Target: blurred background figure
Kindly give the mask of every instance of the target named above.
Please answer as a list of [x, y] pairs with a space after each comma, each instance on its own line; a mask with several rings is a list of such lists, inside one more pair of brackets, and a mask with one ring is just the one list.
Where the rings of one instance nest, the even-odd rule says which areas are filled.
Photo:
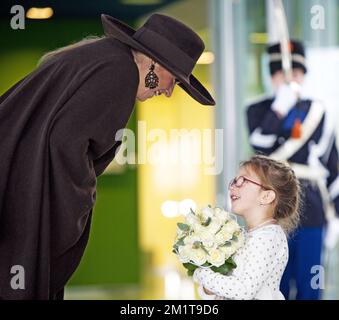
[[[336, 211], [339, 212], [339, 194], [331, 192], [336, 186], [338, 179], [338, 153], [334, 133], [328, 126], [327, 116], [325, 107], [318, 102], [303, 98], [299, 99], [298, 94], [291, 85], [287, 84], [282, 68], [280, 44], [275, 44], [268, 47], [270, 72], [272, 83], [275, 93], [274, 97], [265, 99], [249, 106], [247, 112], [248, 126], [250, 135], [249, 140], [256, 152], [263, 153], [279, 160], [287, 160], [295, 171], [300, 180], [303, 191], [303, 205], [299, 230], [289, 239], [289, 261], [282, 280], [281, 289], [286, 298], [289, 298], [291, 280], [295, 281], [297, 292], [296, 299], [319, 299], [320, 287], [312, 285], [312, 279], [314, 275], [314, 266], [320, 266], [323, 234], [323, 228], [326, 221], [327, 197], [321, 193], [329, 192], [334, 202]], [[304, 47], [300, 42], [292, 41], [290, 45], [293, 72], [292, 80], [302, 85], [306, 71]]]

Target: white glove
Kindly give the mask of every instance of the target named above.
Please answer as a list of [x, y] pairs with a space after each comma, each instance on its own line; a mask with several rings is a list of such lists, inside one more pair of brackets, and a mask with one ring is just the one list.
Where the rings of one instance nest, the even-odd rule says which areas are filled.
[[272, 104], [272, 110], [276, 112], [282, 116], [286, 116], [290, 109], [296, 105], [298, 99], [296, 90], [293, 89], [291, 85], [285, 84], [281, 84], [283, 85], [280, 85], [277, 91], [276, 97]]
[[324, 241], [325, 247], [330, 250], [332, 250], [336, 245], [339, 238], [339, 218], [335, 217], [332, 217], [328, 222], [326, 233]]

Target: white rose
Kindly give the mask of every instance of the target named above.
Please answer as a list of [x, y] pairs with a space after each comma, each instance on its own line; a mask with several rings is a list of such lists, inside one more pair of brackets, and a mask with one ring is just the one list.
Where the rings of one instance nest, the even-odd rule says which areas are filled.
[[216, 234], [216, 236], [215, 240], [218, 244], [219, 245], [224, 244], [225, 242], [230, 240], [233, 236], [233, 234], [228, 232], [224, 227]]
[[215, 216], [219, 219], [224, 222], [230, 218], [229, 213], [224, 210], [220, 209], [221, 208], [216, 208], [215, 211]]
[[210, 238], [211, 237], [211, 233], [205, 228], [203, 228], [198, 232], [196, 232], [196, 236], [200, 238], [201, 240]]
[[183, 263], [188, 263], [190, 260], [190, 253], [192, 249], [193, 248], [189, 245], [184, 245], [186, 246], [179, 246], [178, 250], [178, 254], [179, 260]]
[[192, 249], [190, 252], [190, 260], [192, 260], [195, 264], [200, 266], [204, 264], [207, 260], [207, 255], [205, 251], [203, 249], [199, 248], [197, 249]]
[[209, 232], [206, 228], [203, 228], [203, 229], [196, 233], [195, 232], [195, 236], [199, 239], [196, 241], [200, 241], [202, 242], [204, 246], [208, 247], [212, 247], [214, 244], [214, 235]]
[[209, 207], [206, 207], [201, 210], [201, 215], [204, 221], [205, 221], [209, 218], [212, 218], [214, 215], [214, 211], [213, 209]]
[[200, 222], [196, 222], [198, 223], [194, 223], [192, 226], [193, 230], [197, 233], [202, 232], [200, 231], [204, 230], [204, 226], [201, 225]]
[[217, 249], [213, 249], [209, 251], [209, 255], [207, 258], [208, 262], [212, 264], [214, 266], [218, 267], [224, 264], [226, 259], [225, 258], [225, 253], [221, 250]]
[[197, 231], [196, 235], [201, 241], [213, 240], [214, 236], [208, 229], [205, 228], [201, 229], [198, 233]]
[[217, 207], [214, 209], [215, 215], [216, 215], [220, 214], [223, 210], [221, 208]]
[[211, 222], [206, 228], [211, 234], [214, 234], [221, 228], [222, 224], [220, 220], [218, 219], [213, 219]]
[[209, 237], [202, 239], [202, 243], [204, 247], [211, 248], [215, 245], [215, 241], [213, 237]]
[[207, 248], [211, 248], [215, 246], [215, 241], [212, 239], [207, 239], [202, 241], [204, 247]]
[[218, 248], [225, 254], [225, 260], [227, 260], [230, 256], [234, 254], [236, 250], [236, 247], [233, 245], [229, 245], [231, 246], [223, 246]]
[[188, 225], [193, 226], [194, 224], [199, 223], [199, 221], [197, 217], [192, 213], [188, 213], [185, 218], [186, 222]]
[[228, 221], [224, 226], [225, 230], [230, 233], [233, 234], [234, 232], [239, 230], [239, 226], [236, 221], [235, 221], [231, 219], [231, 220]]
[[220, 232], [218, 232], [215, 236], [215, 242], [217, 245], [221, 245], [225, 243], [223, 234]]
[[194, 242], [199, 241], [200, 241], [200, 238], [196, 235], [190, 235], [186, 237], [185, 236], [184, 241], [183, 239], [185, 245], [193, 245]]

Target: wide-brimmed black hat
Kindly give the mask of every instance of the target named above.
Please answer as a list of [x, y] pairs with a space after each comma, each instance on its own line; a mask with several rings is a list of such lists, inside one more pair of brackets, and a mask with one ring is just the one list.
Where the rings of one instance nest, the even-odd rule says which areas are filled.
[[[305, 74], [307, 71], [305, 59], [305, 50], [303, 44], [300, 42], [292, 39], [289, 43], [289, 48], [291, 55], [292, 68], [297, 68], [301, 69]], [[267, 48], [267, 52], [269, 55], [269, 60], [270, 72], [272, 76], [277, 70], [278, 71], [282, 70], [282, 62], [281, 47], [280, 43], [276, 43], [268, 46]]]
[[179, 81], [178, 85], [182, 87], [190, 96], [203, 105], [215, 105], [215, 101], [207, 90], [191, 73], [198, 59], [204, 50], [205, 46], [200, 37], [192, 30], [184, 24], [173, 18], [165, 15], [157, 14], [153, 14], [140, 29], [135, 30], [124, 23], [106, 14], [102, 14], [101, 17], [103, 27], [106, 36], [112, 37], [143, 53], [161, 65], [175, 76], [175, 78]]

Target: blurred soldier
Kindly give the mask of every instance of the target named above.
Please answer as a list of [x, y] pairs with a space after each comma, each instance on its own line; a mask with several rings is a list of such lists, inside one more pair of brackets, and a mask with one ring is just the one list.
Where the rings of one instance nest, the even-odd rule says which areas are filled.
[[[327, 219], [325, 214], [331, 203], [339, 214], [339, 195], [338, 154], [334, 132], [329, 123], [325, 108], [320, 102], [302, 98], [291, 84], [287, 84], [282, 69], [282, 58], [279, 44], [275, 44], [268, 47], [271, 82], [275, 92], [274, 97], [264, 99], [249, 106], [247, 110], [247, 116], [250, 143], [256, 152], [268, 155], [276, 159], [288, 161], [297, 174], [303, 190], [303, 205], [299, 227], [289, 240], [289, 260], [281, 282], [281, 290], [287, 300], [290, 296], [291, 282], [295, 281], [297, 293], [295, 299], [310, 299], [315, 300], [320, 298], [319, 281], [315, 283], [312, 279], [320, 269], [312, 266], [321, 266], [321, 258], [324, 228], [327, 224], [327, 230], [325, 242], [328, 246], [334, 246], [339, 232], [339, 220], [334, 214], [332, 219]], [[299, 42], [291, 41], [290, 46], [292, 61], [292, 81], [302, 86], [306, 70], [304, 46]]]

